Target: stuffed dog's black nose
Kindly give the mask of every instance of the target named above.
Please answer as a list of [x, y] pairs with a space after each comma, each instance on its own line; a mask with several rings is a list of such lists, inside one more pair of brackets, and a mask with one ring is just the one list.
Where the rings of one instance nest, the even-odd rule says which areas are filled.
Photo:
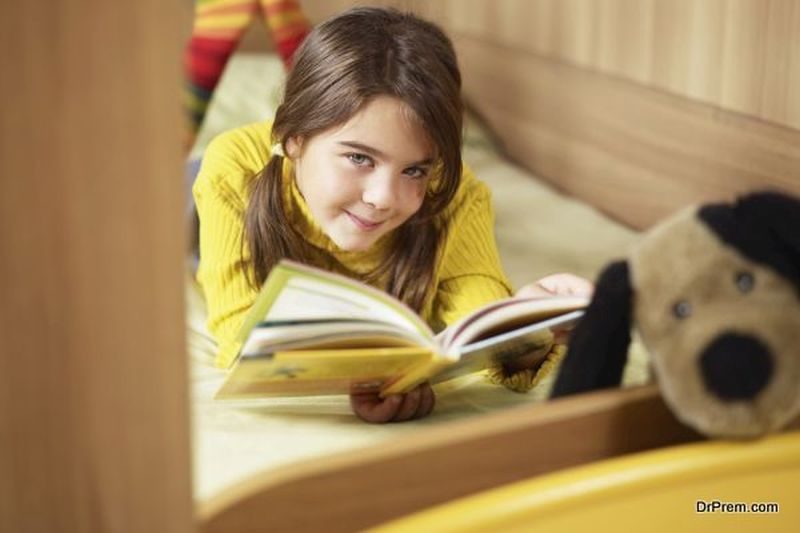
[[733, 333], [727, 333], [717, 337], [701, 354], [699, 361], [704, 382], [708, 390], [724, 401], [738, 401], [752, 399], [769, 383], [773, 370], [773, 361], [770, 351], [764, 344], [754, 337]]

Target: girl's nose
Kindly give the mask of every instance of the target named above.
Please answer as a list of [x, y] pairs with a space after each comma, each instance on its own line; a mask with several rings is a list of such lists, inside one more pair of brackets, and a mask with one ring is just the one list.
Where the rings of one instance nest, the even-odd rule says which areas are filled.
[[365, 182], [362, 194], [362, 201], [376, 209], [386, 209], [390, 207], [395, 197], [395, 178], [389, 175], [383, 174], [373, 174]]

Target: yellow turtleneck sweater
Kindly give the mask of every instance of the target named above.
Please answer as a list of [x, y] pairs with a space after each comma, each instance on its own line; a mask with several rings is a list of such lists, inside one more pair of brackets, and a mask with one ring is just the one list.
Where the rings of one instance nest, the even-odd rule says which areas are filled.
[[[264, 167], [270, 158], [270, 122], [263, 122], [237, 128], [218, 136], [207, 148], [193, 191], [200, 220], [200, 261], [197, 277], [204, 292], [208, 310], [208, 328], [218, 341], [219, 351], [215, 362], [218, 367], [228, 367], [236, 355], [235, 337], [247, 311], [258, 293], [248, 283], [245, 264], [241, 261], [244, 214], [248, 199], [248, 185]], [[511, 287], [501, 268], [493, 232], [494, 216], [488, 188], [465, 169], [457, 194], [445, 213], [449, 227], [435, 275], [435, 289], [420, 314], [435, 330], [439, 330], [480, 306], [511, 294]], [[289, 218], [310, 242], [328, 251], [341, 265], [314, 265], [355, 277], [375, 266], [387, 249], [388, 238], [383, 237], [369, 251], [351, 252], [340, 250], [316, 224], [294, 182], [290, 161], [284, 157], [284, 194]]]

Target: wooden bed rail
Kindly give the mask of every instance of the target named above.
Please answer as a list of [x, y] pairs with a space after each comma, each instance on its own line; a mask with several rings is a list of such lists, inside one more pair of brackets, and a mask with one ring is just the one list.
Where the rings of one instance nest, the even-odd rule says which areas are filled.
[[701, 437], [675, 419], [663, 402], [656, 387], [649, 385], [626, 389], [600, 391], [452, 423], [370, 448], [355, 450], [260, 473], [198, 506], [199, 531], [232, 533], [257, 531], [355, 531], [443, 502], [504, 484], [609, 457], [697, 440]]

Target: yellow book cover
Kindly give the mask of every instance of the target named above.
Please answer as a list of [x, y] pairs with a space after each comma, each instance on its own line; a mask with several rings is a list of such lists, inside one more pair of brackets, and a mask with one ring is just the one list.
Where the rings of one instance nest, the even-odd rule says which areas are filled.
[[589, 300], [584, 297], [508, 298], [483, 307], [436, 335], [420, 317], [404, 304], [387, 294], [355, 280], [289, 261], [281, 261], [271, 272], [246, 318], [238, 337], [240, 351], [216, 397], [220, 399], [243, 399], [274, 396], [345, 394], [356, 388], [380, 390], [384, 394], [404, 392], [425, 381], [439, 382], [484, 369], [498, 361], [503, 361], [532, 352], [552, 340], [554, 330], [570, 328], [580, 317]]

